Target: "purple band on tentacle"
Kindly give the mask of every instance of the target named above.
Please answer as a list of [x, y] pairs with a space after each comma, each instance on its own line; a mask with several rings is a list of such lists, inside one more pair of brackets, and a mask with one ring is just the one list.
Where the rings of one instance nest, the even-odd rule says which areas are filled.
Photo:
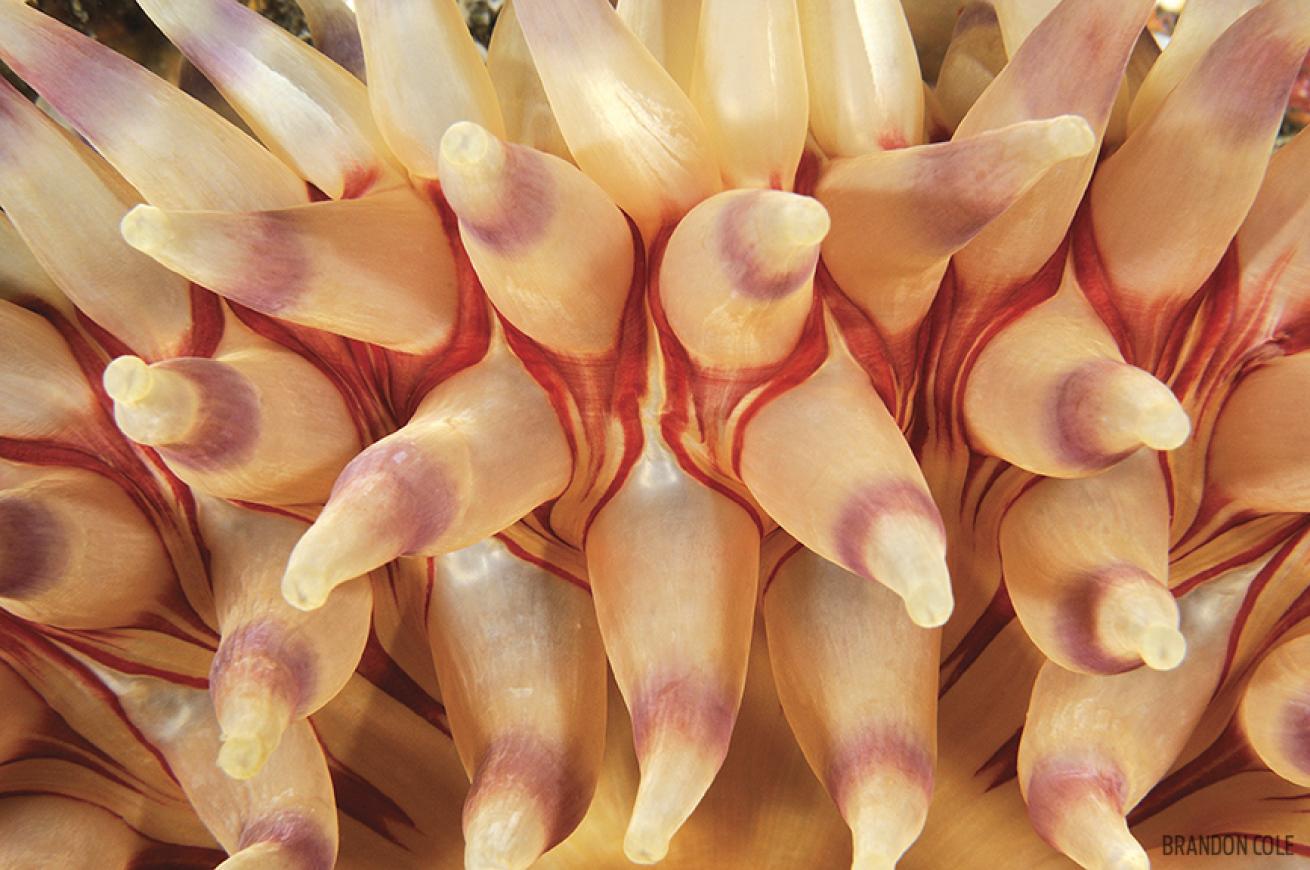
[[260, 843], [275, 843], [281, 846], [283, 857], [290, 861], [286, 870], [332, 870], [336, 859], [336, 847], [324, 832], [308, 818], [299, 813], [290, 811], [279, 811], [255, 819], [243, 828], [237, 847], [238, 851]]
[[820, 249], [815, 245], [813, 256], [791, 269], [781, 272], [771, 271], [760, 263], [760, 251], [756, 244], [745, 235], [744, 230], [751, 211], [759, 206], [759, 196], [766, 194], [761, 193], [739, 196], [725, 206], [716, 227], [720, 255], [725, 263], [730, 278], [736, 290], [749, 298], [765, 301], [780, 299], [799, 289], [813, 276]]
[[911, 480], [892, 481], [865, 487], [849, 498], [840, 512], [834, 531], [840, 565], [869, 580], [874, 579], [864, 552], [876, 523], [900, 517], [913, 516], [925, 519], [937, 528], [945, 542], [945, 529], [936, 505], [920, 486]]
[[[542, 166], [543, 158], [527, 149], [509, 145], [504, 148], [504, 169], [503, 190], [512, 193], [512, 198], [504, 197], [502, 206], [494, 217], [480, 217], [476, 220], [461, 220], [461, 227], [480, 243], [500, 254], [510, 254], [536, 245], [545, 233], [557, 211], [557, 193], [554, 181]], [[578, 226], [577, 231], [586, 232], [587, 228]]]
[[441, 535], [453, 523], [458, 511], [458, 489], [448, 470], [413, 444], [402, 439], [374, 445], [349, 463], [333, 487], [329, 502], [350, 487], [370, 478], [376, 478], [370, 485], [378, 490], [384, 501], [378, 504], [374, 519], [387, 534], [400, 536], [405, 554], [418, 551]]
[[200, 394], [197, 420], [184, 443], [162, 445], [159, 452], [167, 459], [199, 470], [218, 471], [239, 465], [252, 456], [261, 431], [260, 400], [255, 388], [231, 366], [214, 360], [195, 358], [182, 358], [159, 363], [161, 368], [184, 376], [194, 384]]
[[20, 600], [46, 590], [57, 580], [66, 557], [66, 541], [58, 519], [52, 511], [28, 497], [0, 497], [0, 596]]
[[934, 765], [931, 753], [921, 741], [896, 729], [881, 727], [871, 727], [838, 749], [829, 765], [825, 779], [826, 785], [834, 800], [845, 814], [850, 810], [852, 802], [858, 798], [858, 787], [865, 778], [880, 771], [894, 770], [923, 792], [925, 799], [931, 794], [934, 781]]
[[473, 783], [465, 803], [463, 815], [465, 828], [476, 818], [481, 803], [497, 794], [513, 791], [536, 804], [546, 827], [546, 849], [568, 837], [586, 813], [594, 788], [574, 773], [576, 762], [560, 749], [532, 735], [519, 734], [505, 736], [493, 741], [477, 760]]

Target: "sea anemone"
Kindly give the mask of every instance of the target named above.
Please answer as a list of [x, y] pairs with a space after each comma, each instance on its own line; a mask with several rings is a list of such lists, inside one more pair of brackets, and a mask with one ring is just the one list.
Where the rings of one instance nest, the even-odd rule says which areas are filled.
[[49, 109], [0, 84], [0, 605], [0, 866], [118, 868], [603, 868], [661, 861], [668, 867], [1146, 867], [1184, 849], [1310, 856], [1310, 134], [1269, 155], [1310, 39], [1310, 0], [1190, 0], [1163, 54], [1145, 31], [1151, 0], [990, 0], [802, 0], [518, 0], [500, 16], [485, 62], [450, 0], [302, 0], [317, 50], [232, 0], [138, 0], [143, 9], [214, 87], [181, 89], [19, 2], [0, 0], [0, 55]]

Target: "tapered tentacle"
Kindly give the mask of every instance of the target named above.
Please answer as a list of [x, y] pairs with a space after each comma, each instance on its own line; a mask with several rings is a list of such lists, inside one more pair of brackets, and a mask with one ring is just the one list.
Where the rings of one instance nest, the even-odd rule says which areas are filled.
[[[1271, 0], [1244, 16], [1216, 41], [1201, 62], [1171, 93], [1158, 110], [1099, 170], [1089, 198], [1097, 246], [1111, 282], [1110, 293], [1126, 317], [1139, 356], [1147, 360], [1157, 352], [1179, 307], [1194, 294], [1221, 259], [1256, 198], [1293, 81], [1310, 46], [1310, 3], [1305, 0]], [[1210, 132], [1198, 142], [1193, 132], [1199, 128]]]
[[1188, 656], [1179, 667], [1166, 673], [1144, 668], [1113, 676], [1075, 674], [1052, 662], [1044, 665], [1037, 678], [1019, 746], [1018, 776], [1033, 826], [1046, 841], [1084, 867], [1148, 868], [1147, 854], [1129, 832], [1124, 817], [1170, 768], [1207, 706], [1224, 663], [1228, 634], [1253, 573], [1243, 572], [1208, 583], [1181, 598], [1182, 630], [1188, 645]]
[[963, 4], [963, 0], [904, 0], [903, 4], [919, 57], [925, 79], [931, 81], [937, 76], [952, 33], [952, 28]]
[[644, 451], [616, 496], [601, 510], [588, 533], [586, 553], [599, 624], [614, 675], [633, 719], [633, 740], [642, 775], [623, 847], [629, 860], [642, 864], [659, 862], [668, 850], [670, 840], [701, 800], [724, 760], [742, 695], [750, 645], [758, 571], [759, 531], [753, 519], [738, 503], [689, 476], [659, 438], [656, 427], [647, 426]]
[[631, 281], [633, 265], [632, 235], [625, 217], [599, 186], [566, 161], [517, 145], [502, 142], [485, 129], [468, 121], [453, 125], [442, 140], [440, 166], [443, 193], [458, 216], [465, 249], [490, 299], [507, 319], [534, 340], [563, 353], [590, 356], [613, 352]]
[[[1152, 5], [1151, 0], [1063, 0], [1028, 36], [1007, 65], [960, 122], [954, 138], [958, 140], [1021, 121], [1068, 114], [1082, 115], [1099, 139], [1103, 135], [1134, 43]], [[1052, 170], [1017, 203], [957, 255], [956, 265], [966, 285], [982, 291], [992, 288], [1002, 290], [1032, 276], [1048, 260], [1066, 234], [1090, 178], [1096, 159], [1095, 150]]]
[[805, 142], [808, 125], [809, 107], [799, 22], [795, 0], [768, 0], [762, 4], [743, 0], [706, 0], [703, 5], [690, 96], [707, 126], [715, 146], [724, 180], [731, 187], [769, 187], [790, 191]]
[[298, 4], [304, 13], [314, 46], [321, 53], [330, 58], [362, 81], [366, 81], [365, 70], [365, 59], [353, 4], [347, 0], [298, 0]]
[[880, 582], [902, 597], [914, 623], [931, 628], [945, 623], [953, 607], [942, 522], [920, 470], [895, 421], [833, 329], [829, 330], [830, 354], [824, 364], [803, 383], [769, 402], [745, 424], [740, 461], [740, 476], [764, 510], [806, 547], [862, 577]]
[[40, 265], [7, 216], [0, 216], [0, 300], [22, 303], [36, 298], [67, 317], [75, 316], [73, 305]]
[[474, 785], [464, 806], [465, 867], [471, 870], [523, 870], [570, 833], [588, 809], [600, 772], [605, 733], [606, 663], [591, 599], [585, 590], [514, 555], [501, 540], [491, 539], [438, 558], [427, 618], [434, 657], [456, 745]]
[[956, 128], [969, 110], [1004, 67], [1008, 58], [994, 6], [987, 2], [969, 2], [961, 11], [937, 76], [934, 93], [952, 130]]
[[37, 315], [9, 302], [0, 302], [0, 436], [14, 438], [47, 438], [75, 431], [80, 425], [93, 419], [95, 400], [83, 375], [64, 340], [49, 323]]
[[[1014, 56], [1027, 38], [1058, 4], [1059, 0], [993, 0], [991, 15], [975, 6], [971, 15], [979, 20], [977, 35], [965, 31], [965, 50], [975, 52], [1000, 52], [1002, 63], [1006, 56]], [[1160, 51], [1149, 29], [1141, 28], [1129, 55], [1125, 77], [1119, 86], [1103, 131], [1103, 143], [1109, 149], [1117, 148], [1127, 135], [1129, 109], [1137, 90]], [[976, 66], [965, 61], [965, 88], [985, 88], [989, 77], [994, 78], [1000, 68], [990, 69], [986, 66]], [[966, 17], [962, 11], [960, 25], [965, 24]]]
[[899, 599], [889, 590], [860, 578], [800, 547], [777, 567], [764, 592], [763, 608], [771, 660], [783, 709], [812, 769], [822, 781], [853, 832], [855, 870], [892, 867], [923, 829], [931, 793], [936, 755], [937, 675], [941, 632], [919, 628], [909, 620]]
[[[118, 233], [118, 222], [141, 198], [95, 155], [7, 84], [0, 82], [0, 119], [6, 134], [0, 138], [0, 205], [50, 277], [91, 319], [140, 352], [154, 358], [165, 356], [182, 345], [191, 326], [190, 299], [186, 281], [127, 248]], [[78, 221], [66, 220], [70, 206], [78, 209]]]
[[58, 855], [61, 867], [89, 870], [94, 867], [132, 866], [146, 845], [141, 837], [112, 812], [85, 801], [50, 795], [28, 795], [0, 798], [0, 863], [11, 868], [35, 868], [48, 865], [52, 855]]
[[1089, 673], [1116, 673], [1141, 664], [1164, 671], [1177, 666], [1185, 652], [1185, 642], [1178, 630], [1178, 609], [1168, 589], [1169, 499], [1156, 455], [1142, 451], [1099, 475], [1077, 480], [1046, 480], [1022, 495], [1002, 520], [1000, 544], [1007, 590], [1025, 630], [1046, 656], [1067, 669]]
[[245, 210], [279, 208], [306, 201], [309, 195], [302, 180], [251, 138], [158, 77], [105, 46], [79, 34], [23, 3], [4, 3], [0, 5], [0, 57], [41, 94], [150, 202], [165, 208]]
[[1269, 323], [1276, 324], [1291, 316], [1303, 315], [1310, 304], [1310, 135], [1303, 132], [1273, 155], [1260, 192], [1237, 235], [1237, 250], [1242, 272], [1240, 284], [1244, 297], [1244, 308], [1251, 309], [1267, 303]]
[[[25, 791], [65, 796], [110, 808], [129, 825], [155, 841], [209, 846], [213, 840], [195, 815], [157, 751], [125, 715], [117, 699], [83, 663], [70, 658], [45, 639], [57, 634], [67, 638], [90, 638], [98, 635], [38, 630], [6, 615], [0, 684], [5, 700], [5, 715], [0, 718], [0, 751], [5, 771], [4, 793]], [[185, 642], [171, 647], [178, 655], [166, 664], [201, 676], [208, 651]], [[49, 854], [35, 866], [46, 866]], [[117, 631], [98, 636], [122, 636]]]
[[1295, 397], [1304, 397], [1310, 389], [1310, 351], [1273, 360], [1244, 377], [1224, 405], [1215, 428], [1208, 459], [1208, 482], [1222, 494], [1245, 508], [1266, 512], [1310, 512], [1310, 447], [1304, 438], [1310, 423], [1310, 409]]
[[192, 487], [210, 495], [274, 504], [322, 503], [337, 475], [361, 445], [347, 408], [335, 386], [318, 369], [297, 355], [269, 345], [225, 353], [215, 358], [176, 358], [149, 365], [136, 356], [117, 357], [105, 370], [103, 380], [120, 430], [133, 440], [156, 448], [175, 473]]
[[1121, 146], [1129, 134], [1129, 116], [1132, 105], [1146, 78], [1160, 56], [1161, 50], [1154, 36], [1149, 29], [1143, 29], [1135, 42], [1129, 58], [1124, 78], [1112, 108], [1106, 129], [1103, 144], [1105, 153], [1111, 153]]
[[819, 146], [829, 157], [848, 157], [917, 144], [923, 141], [924, 98], [918, 61], [910, 31], [901, 4], [892, 0], [798, 0], [809, 88], [810, 125]]
[[1007, 53], [1011, 56], [1015, 55], [1024, 42], [1038, 25], [1058, 6], [1060, 0], [992, 0], [1003, 36]]
[[1241, 726], [1261, 760], [1278, 775], [1300, 786], [1310, 785], [1310, 678], [1310, 638], [1301, 626], [1294, 630], [1296, 636], [1283, 640], [1259, 663], [1244, 691], [1239, 712]]
[[372, 119], [366, 87], [358, 79], [262, 16], [232, 0], [140, 0], [142, 8], [178, 48], [203, 71], [263, 142], [306, 180], [333, 199], [358, 197], [368, 192], [399, 186], [403, 180]]
[[962, 140], [890, 152], [880, 152], [832, 164], [824, 173], [815, 194], [833, 216], [833, 230], [823, 246], [824, 261], [839, 285], [892, 337], [916, 328], [933, 300], [950, 257], [1023, 196], [1053, 168], [1094, 148], [1096, 138], [1083, 119], [1071, 115], [1050, 119], [1023, 122]]
[[45, 468], [4, 462], [0, 467], [0, 607], [27, 619], [68, 628], [111, 628], [129, 625], [173, 589], [177, 581], [155, 528], [120, 486], [93, 472], [71, 468]]
[[231, 780], [212, 762], [220, 743], [219, 727], [208, 694], [148, 677], [128, 677], [102, 672], [101, 676], [118, 697], [128, 717], [161, 752], [200, 819], [231, 857], [218, 866], [223, 870], [268, 870], [292, 867], [305, 870], [330, 870], [335, 865], [338, 842], [338, 826], [333, 787], [322, 749], [308, 721], [291, 725], [259, 774], [245, 780]]
[[569, 446], [547, 395], [498, 340], [484, 360], [441, 383], [422, 401], [412, 419], [399, 431], [373, 444], [351, 462], [339, 477], [323, 512], [295, 547], [283, 578], [283, 593], [292, 604], [305, 610], [320, 607], [335, 586], [402, 555], [436, 555], [465, 547], [503, 529], [564, 489], [573, 468]]
[[1128, 121], [1130, 132], [1138, 130], [1159, 108], [1172, 91], [1195, 69], [1210, 48], [1226, 29], [1247, 12], [1260, 4], [1263, 0], [1193, 0], [1185, 5], [1170, 35], [1168, 45], [1150, 71], [1132, 103]]
[[307, 524], [288, 515], [245, 509], [210, 497], [199, 500], [200, 527], [208, 548], [221, 640], [210, 673], [209, 688], [222, 738], [217, 763], [229, 776], [246, 781], [260, 771], [290, 725], [317, 711], [337, 694], [353, 674], [368, 636], [373, 598], [369, 581], [363, 577], [345, 585], [322, 609], [311, 615], [291, 607], [281, 596], [279, 582], [287, 557]]
[[408, 189], [343, 202], [326, 202], [267, 212], [173, 212], [146, 206], [136, 208], [123, 220], [122, 233], [129, 245], [230, 300], [279, 318], [411, 353], [429, 352], [444, 345], [454, 330], [458, 301], [455, 264], [436, 210]]
[[512, 3], [508, 3], [500, 12], [488, 48], [487, 69], [501, 104], [507, 140], [568, 160], [572, 159], [549, 102]]
[[[219, 117], [238, 128], [253, 141], [254, 137], [248, 125], [232, 107], [209, 79], [190, 60], [183, 56], [177, 61], [176, 84], [177, 88], [198, 101]], [[297, 179], [301, 187], [304, 188], [303, 180]], [[290, 169], [286, 171], [294, 176]]]
[[779, 191], [729, 191], [707, 199], [684, 218], [670, 237], [661, 266], [660, 287], [663, 309], [676, 336], [700, 364], [728, 370], [763, 366], [783, 360], [796, 345], [813, 304], [813, 280], [821, 243], [831, 224], [824, 208], [813, 199]]
[[662, 224], [677, 219], [697, 202], [719, 188], [718, 170], [709, 135], [688, 99], [604, 0], [517, 0], [516, 11], [554, 113], [569, 148], [581, 169], [589, 175], [637, 222], [648, 241]]
[[661, 65], [684, 92], [688, 90], [692, 79], [697, 42], [698, 24], [702, 15], [703, 0], [619, 0], [616, 5], [619, 18]]
[[1144, 445], [1153, 450], [1171, 450], [1184, 443], [1190, 432], [1189, 418], [1169, 389], [1145, 371], [1125, 364], [1113, 339], [1080, 292], [1069, 270], [1059, 292], [1006, 327], [984, 348], [968, 377], [964, 394], [964, 414], [973, 443], [982, 450], [1035, 473], [1055, 477], [1083, 477], [1106, 468]]
[[473, 121], [503, 136], [504, 128], [500, 107], [486, 68], [456, 6], [430, 0], [364, 0], [356, 5], [369, 75], [368, 95], [380, 128], [392, 150], [415, 177], [438, 179], [437, 157], [442, 137], [450, 125], [460, 121]]
[[[57, 708], [64, 699], [57, 698], [53, 704], [44, 695], [51, 687], [24, 666], [22, 675], [6, 664], [0, 664], [0, 687], [7, 707], [0, 723], [0, 754], [6, 773], [0, 801], [0, 866], [20, 869], [46, 867], [55, 855], [59, 866], [87, 870], [103, 867], [130, 867], [154, 842], [137, 830], [144, 830], [182, 842], [200, 834], [202, 841], [209, 839], [197, 823], [169, 831], [169, 823], [191, 814], [179, 794], [165, 799], [176, 807], [175, 812], [162, 811], [164, 803], [123, 787], [120, 779], [81, 753], [87, 745], [67, 724]], [[124, 806], [120, 799], [126, 796], [137, 801], [137, 807]], [[142, 824], [142, 818], [153, 815], [153, 824]], [[100, 739], [112, 728], [93, 732]]]

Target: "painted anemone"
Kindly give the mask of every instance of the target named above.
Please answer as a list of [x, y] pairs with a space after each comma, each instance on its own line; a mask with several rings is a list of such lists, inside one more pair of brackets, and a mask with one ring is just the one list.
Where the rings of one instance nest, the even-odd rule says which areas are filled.
[[1269, 157], [1284, 105], [1310, 41], [1308, 0], [1192, 0], [1164, 54], [1143, 34], [1146, 0], [996, 0], [966, 5], [943, 52], [934, 4], [911, 4], [920, 46], [893, 0], [711, 0], [671, 3], [521, 0], [499, 23], [485, 64], [445, 0], [356, 0], [305, 0], [320, 54], [230, 0], [140, 0], [147, 13], [223, 95], [208, 106], [22, 4], [0, 2], [0, 56], [55, 109], [68, 130], [6, 86], [0, 93], [0, 335], [0, 657], [7, 712], [0, 724], [0, 863], [7, 867], [616, 867], [631, 861], [693, 867], [971, 866], [1144, 867], [1169, 836], [1222, 834], [1242, 848], [1306, 854], [1310, 721], [1306, 514], [1310, 507], [1310, 136]]

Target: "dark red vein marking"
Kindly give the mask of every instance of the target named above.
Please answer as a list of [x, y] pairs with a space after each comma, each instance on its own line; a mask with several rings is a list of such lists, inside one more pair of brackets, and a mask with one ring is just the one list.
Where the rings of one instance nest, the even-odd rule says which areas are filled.
[[444, 707], [440, 702], [434, 699], [393, 660], [382, 645], [373, 628], [371, 629], [356, 672], [375, 687], [448, 736], [451, 734]]

